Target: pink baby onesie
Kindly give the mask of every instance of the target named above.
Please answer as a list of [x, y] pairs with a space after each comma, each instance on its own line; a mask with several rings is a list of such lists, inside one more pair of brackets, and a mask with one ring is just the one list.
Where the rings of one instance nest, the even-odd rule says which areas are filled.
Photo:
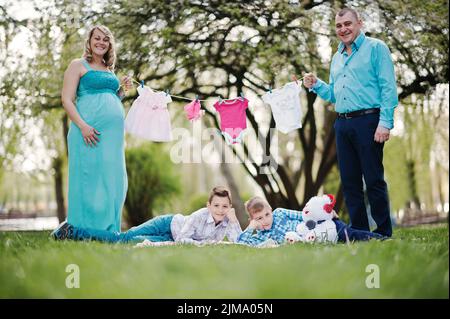
[[172, 136], [170, 119], [170, 115], [167, 108], [168, 103], [173, 102], [170, 96], [163, 92], [155, 92], [148, 88], [139, 86], [138, 89], [139, 96], [133, 103], [125, 119], [125, 130], [131, 134], [151, 141], [162, 142], [168, 142], [172, 140]]
[[201, 110], [201, 105], [199, 100], [194, 100], [188, 104], [184, 106], [185, 113], [188, 120], [193, 121], [199, 119], [204, 115], [204, 111]]
[[220, 122], [221, 132], [224, 136], [227, 143], [232, 144], [241, 143], [243, 135], [246, 128], [246, 110], [248, 106], [248, 100], [244, 98], [237, 98], [232, 100], [224, 100], [220, 103], [219, 101], [214, 104], [215, 109], [219, 112], [220, 118]]

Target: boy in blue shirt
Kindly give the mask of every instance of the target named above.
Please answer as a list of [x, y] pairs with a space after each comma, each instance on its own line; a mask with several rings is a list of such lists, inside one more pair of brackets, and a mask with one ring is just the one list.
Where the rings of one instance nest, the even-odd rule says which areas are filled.
[[[259, 246], [271, 240], [276, 242], [277, 244], [281, 244], [285, 242], [285, 236], [288, 231], [296, 231], [298, 224], [302, 222], [302, 211], [289, 210], [282, 208], [278, 208], [272, 211], [271, 207], [265, 200], [260, 197], [252, 197], [246, 204], [246, 209], [250, 217], [250, 222], [248, 226], [239, 236], [237, 242], [243, 244], [254, 246]], [[332, 221], [335, 223], [338, 236], [338, 241], [346, 243], [348, 235], [348, 240], [369, 240], [373, 238], [378, 239], [386, 239], [386, 237], [379, 234], [368, 231], [353, 229], [338, 219], [336, 214]]]

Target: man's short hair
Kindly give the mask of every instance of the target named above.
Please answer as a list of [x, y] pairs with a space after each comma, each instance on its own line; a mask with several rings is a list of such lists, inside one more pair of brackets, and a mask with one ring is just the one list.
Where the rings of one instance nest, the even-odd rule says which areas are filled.
[[358, 22], [360, 19], [360, 17], [357, 11], [354, 9], [346, 7], [344, 7], [338, 11], [337, 15], [341, 17], [345, 15], [346, 13], [351, 12], [352, 14], [356, 19]]
[[256, 196], [246, 202], [245, 205], [248, 215], [249, 213], [250, 218], [252, 218], [253, 214], [257, 213], [267, 208], [271, 211], [272, 210], [271, 206], [267, 203], [267, 201], [260, 197]]
[[211, 191], [209, 195], [208, 202], [210, 204], [214, 196], [223, 197], [227, 197], [231, 205], [232, 202], [231, 193], [226, 187], [222, 186], [215, 186]]

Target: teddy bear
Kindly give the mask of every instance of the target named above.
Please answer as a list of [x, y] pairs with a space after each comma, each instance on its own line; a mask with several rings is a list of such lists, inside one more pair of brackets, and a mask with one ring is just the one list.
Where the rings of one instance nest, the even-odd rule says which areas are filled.
[[337, 216], [333, 209], [336, 202], [335, 197], [329, 193], [325, 195], [312, 197], [306, 204], [302, 212], [303, 221], [297, 226], [296, 231], [287, 232], [285, 236], [285, 242], [292, 243], [299, 241], [309, 243], [317, 242], [322, 243], [336, 243], [338, 238], [335, 224], [332, 219]]

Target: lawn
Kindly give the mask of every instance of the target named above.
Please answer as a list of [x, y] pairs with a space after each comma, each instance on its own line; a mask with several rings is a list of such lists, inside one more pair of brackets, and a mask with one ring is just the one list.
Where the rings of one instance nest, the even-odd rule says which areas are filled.
[[[382, 242], [373, 241], [364, 243], [340, 244], [332, 246], [295, 244], [295, 245], [261, 249], [234, 245], [209, 246], [205, 247], [179, 246], [135, 248], [131, 245], [65, 241], [57, 242], [48, 238], [48, 232], [0, 232], [0, 298], [315, 298], [449, 298], [449, 240], [448, 224], [432, 226], [421, 226], [413, 228], [396, 228], [394, 240]], [[377, 264], [379, 271], [379, 288], [366, 288], [366, 278], [375, 274], [365, 270], [369, 264]], [[66, 267], [72, 263], [79, 267], [79, 288], [66, 288], [66, 277], [75, 275], [73, 271], [66, 272]]]

